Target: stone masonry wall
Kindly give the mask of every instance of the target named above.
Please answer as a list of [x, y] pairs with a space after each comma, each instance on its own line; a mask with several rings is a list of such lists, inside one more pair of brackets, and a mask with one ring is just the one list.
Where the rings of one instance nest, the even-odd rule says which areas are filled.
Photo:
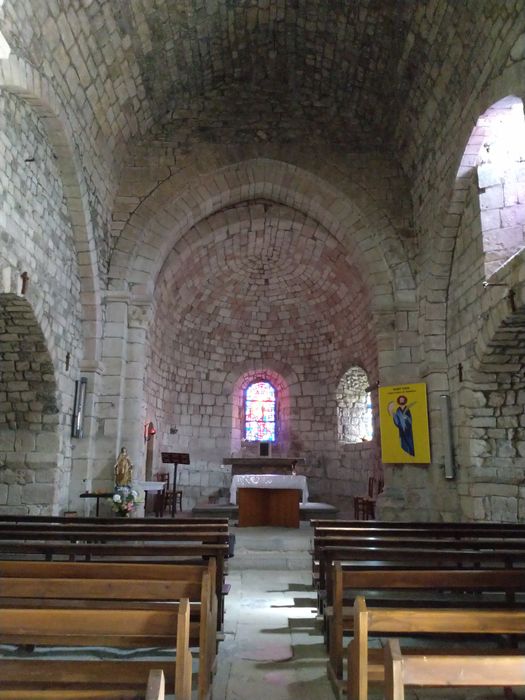
[[[151, 344], [146, 377], [147, 414], [158, 424], [161, 449], [191, 452], [192, 467], [180, 471], [180, 480], [190, 504], [229, 484], [229, 472], [220, 467], [223, 458], [232, 454], [232, 436], [239, 428], [232, 416], [238, 408], [234, 385], [241, 377], [276, 371], [288, 378], [282, 390], [287, 402], [285, 454], [305, 456], [312, 495], [320, 499], [343, 504], [373, 469], [374, 450], [361, 447], [352, 451], [338, 443], [336, 388], [351, 356], [361, 357], [371, 376], [377, 373], [373, 336], [367, 316], [367, 295], [343, 250], [336, 248], [329, 234], [303, 216], [267, 202], [249, 202], [209, 218], [174, 248], [163, 270], [156, 297], [155, 312], [149, 335]], [[326, 256], [339, 261], [333, 269]], [[263, 265], [263, 274], [254, 268]]]
[[2, 294], [0, 298], [0, 395], [1, 399], [0, 408], [0, 513], [36, 513], [49, 512], [56, 499], [58, 436], [58, 411], [54, 370], [45, 340], [27, 300], [14, 294]]
[[[18, 487], [12, 487], [0, 507], [18, 512], [49, 512], [54, 509], [67, 507], [72, 445], [70, 435], [74, 387], [82, 351], [80, 324], [80, 298], [76, 256], [71, 228], [64, 205], [64, 193], [53, 155], [42, 124], [23, 100], [7, 94], [0, 94], [0, 185], [3, 194], [0, 206], [0, 239], [2, 243], [0, 263], [4, 296], [0, 302], [7, 326], [16, 333], [6, 331], [4, 350], [7, 354], [2, 383], [4, 392], [11, 381], [20, 382], [20, 395], [15, 402], [15, 420], [3, 418], [0, 483], [12, 482], [13, 470], [39, 467], [38, 476], [17, 473]], [[28, 273], [26, 299], [19, 302], [11, 296], [19, 293], [21, 272]], [[36, 436], [42, 415], [47, 426], [41, 437]], [[28, 355], [34, 350], [37, 354], [33, 365]], [[15, 378], [7, 379], [14, 370]]]

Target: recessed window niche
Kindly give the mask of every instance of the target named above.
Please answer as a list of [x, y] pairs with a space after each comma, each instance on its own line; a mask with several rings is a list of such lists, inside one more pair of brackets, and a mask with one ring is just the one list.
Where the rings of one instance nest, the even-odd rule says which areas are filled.
[[338, 432], [338, 441], [344, 443], [358, 443], [371, 440], [373, 435], [372, 418], [372, 408], [370, 394], [367, 390], [369, 386], [369, 380], [365, 371], [357, 365], [347, 370], [341, 379], [336, 393]]

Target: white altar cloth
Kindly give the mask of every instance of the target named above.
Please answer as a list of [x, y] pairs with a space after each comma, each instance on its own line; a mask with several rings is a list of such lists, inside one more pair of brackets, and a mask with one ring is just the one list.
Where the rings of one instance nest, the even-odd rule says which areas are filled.
[[146, 491], [161, 491], [165, 489], [166, 482], [160, 481], [134, 481], [133, 484], [134, 487]]
[[230, 503], [237, 504], [237, 489], [242, 488], [289, 489], [296, 489], [302, 492], [301, 502], [305, 504], [308, 500], [308, 493], [307, 480], [304, 475], [261, 474], [260, 474], [243, 474], [233, 476], [230, 491]]

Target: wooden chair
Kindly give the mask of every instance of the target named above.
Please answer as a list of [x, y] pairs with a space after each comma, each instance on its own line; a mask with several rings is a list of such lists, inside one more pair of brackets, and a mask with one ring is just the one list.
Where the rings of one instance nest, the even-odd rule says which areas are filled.
[[173, 517], [177, 509], [177, 503], [180, 511], [182, 511], [182, 490], [177, 489], [177, 490], [170, 489], [170, 476], [168, 472], [162, 472], [156, 474], [157, 481], [166, 482], [166, 486], [164, 492], [164, 497], [160, 514], [163, 515], [165, 510], [169, 511]]
[[376, 496], [382, 492], [384, 485], [383, 479], [379, 479], [376, 483], [375, 477], [370, 476], [368, 482], [368, 497], [354, 497], [354, 518], [357, 520], [375, 520], [375, 512]]

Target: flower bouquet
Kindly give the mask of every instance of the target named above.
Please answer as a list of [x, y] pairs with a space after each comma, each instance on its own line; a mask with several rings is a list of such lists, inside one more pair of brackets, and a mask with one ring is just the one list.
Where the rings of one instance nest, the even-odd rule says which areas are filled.
[[112, 509], [116, 514], [117, 516], [126, 517], [130, 515], [134, 510], [137, 504], [139, 503], [138, 492], [129, 486], [116, 486], [111, 501]]

